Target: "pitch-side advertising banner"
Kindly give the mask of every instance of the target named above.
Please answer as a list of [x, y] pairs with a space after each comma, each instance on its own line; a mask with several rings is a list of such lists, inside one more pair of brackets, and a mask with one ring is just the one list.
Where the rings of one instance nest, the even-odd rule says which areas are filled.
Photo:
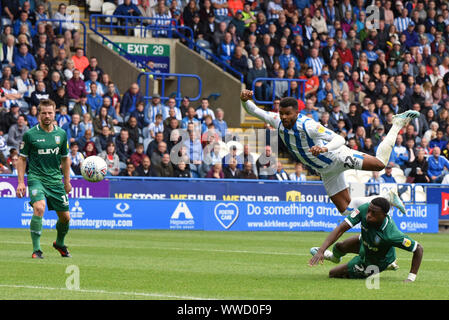
[[[141, 200], [106, 199], [71, 199], [70, 204], [71, 228], [80, 229], [151, 229], [186, 230], [237, 231], [324, 231], [329, 232], [344, 220], [334, 205], [325, 203], [271, 202], [217, 201]], [[399, 229], [405, 233], [438, 233], [438, 205], [407, 205], [407, 211], [405, 215], [394, 209], [390, 213]], [[27, 199], [7, 198], [1, 198], [0, 202], [1, 208], [8, 208], [2, 211], [1, 228], [28, 228], [33, 211]], [[43, 224], [44, 228], [55, 228], [57, 217], [54, 212], [49, 212], [44, 215]], [[352, 231], [359, 232], [360, 226], [355, 226]]]
[[[72, 186], [72, 190], [69, 194], [69, 198], [105, 198], [109, 197], [109, 181], [105, 180], [97, 183], [92, 183], [80, 178], [72, 178], [71, 181]], [[16, 197], [16, 191], [18, 182], [17, 177], [0, 177], [0, 198], [5, 197], [13, 198]], [[26, 195], [28, 196], [28, 187]], [[26, 184], [26, 177], [25, 182]]]

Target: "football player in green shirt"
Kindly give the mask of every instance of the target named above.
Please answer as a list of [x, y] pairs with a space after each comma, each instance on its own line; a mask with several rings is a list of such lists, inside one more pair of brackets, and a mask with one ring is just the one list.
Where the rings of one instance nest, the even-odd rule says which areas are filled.
[[[335, 263], [340, 263], [341, 257], [349, 253], [359, 254], [346, 264], [342, 264], [330, 270], [329, 277], [334, 278], [365, 278], [371, 275], [371, 271], [376, 270], [379, 272], [389, 269], [396, 259], [395, 247], [413, 252], [413, 256], [409, 275], [405, 282], [415, 281], [417, 273], [421, 263], [423, 255], [423, 247], [417, 242], [402, 233], [388, 214], [390, 207], [389, 202], [383, 198], [379, 197], [374, 199], [370, 202], [362, 205], [345, 219], [341, 224], [330, 233], [322, 245], [311, 249], [312, 257], [309, 262], [310, 267], [318, 263], [322, 264], [324, 259], [331, 261]], [[349, 238], [341, 242], [337, 242], [334, 246], [332, 251], [326, 250], [334, 243], [348, 230], [360, 222], [361, 224], [361, 234]]]
[[[43, 256], [40, 245], [40, 238], [42, 231], [42, 220], [47, 203], [49, 210], [56, 210], [59, 219], [56, 224], [57, 238], [52, 246], [64, 257], [72, 257], [63, 242], [69, 229], [69, 220], [70, 222], [68, 195], [72, 188], [70, 181], [70, 159], [66, 131], [54, 125], [56, 106], [53, 100], [41, 100], [38, 108], [39, 112], [39, 123], [24, 134], [20, 147], [19, 160], [17, 166], [18, 180], [17, 194], [19, 198], [26, 196], [26, 188], [24, 179], [27, 162], [29, 167], [27, 179], [30, 201], [34, 213], [30, 223], [30, 227], [33, 250], [32, 258], [42, 260]], [[64, 182], [61, 181], [64, 176]]]

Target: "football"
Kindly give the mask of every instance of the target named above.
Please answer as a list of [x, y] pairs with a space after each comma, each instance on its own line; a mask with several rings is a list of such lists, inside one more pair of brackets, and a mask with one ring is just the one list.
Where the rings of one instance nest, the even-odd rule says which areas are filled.
[[98, 182], [103, 180], [107, 173], [107, 165], [105, 161], [101, 157], [97, 156], [89, 156], [82, 162], [81, 167], [81, 173], [84, 179], [90, 182]]

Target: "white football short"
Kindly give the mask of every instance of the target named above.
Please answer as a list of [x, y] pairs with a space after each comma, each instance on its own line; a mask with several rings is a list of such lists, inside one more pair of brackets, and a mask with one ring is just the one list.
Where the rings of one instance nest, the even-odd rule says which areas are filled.
[[351, 149], [346, 146], [343, 146], [331, 152], [333, 160], [333, 163], [331, 164], [323, 170], [320, 170], [321, 177], [325, 188], [329, 197], [331, 197], [343, 190], [349, 187], [344, 175], [344, 171], [353, 169], [356, 170], [361, 170], [363, 163], [363, 153], [356, 150]]

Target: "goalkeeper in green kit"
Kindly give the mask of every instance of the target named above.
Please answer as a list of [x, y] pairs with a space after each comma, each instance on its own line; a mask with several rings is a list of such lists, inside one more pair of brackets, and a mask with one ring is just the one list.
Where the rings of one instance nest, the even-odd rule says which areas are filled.
[[[26, 193], [26, 188], [24, 180], [25, 172], [28, 158], [29, 170], [27, 180], [31, 206], [33, 207], [33, 214], [30, 225], [30, 229], [33, 248], [32, 259], [42, 259], [43, 255], [40, 245], [40, 239], [42, 231], [42, 220], [47, 203], [49, 210], [56, 210], [59, 219], [56, 224], [57, 238], [52, 246], [64, 257], [72, 257], [64, 243], [65, 236], [68, 232], [70, 219], [69, 210], [68, 194], [72, 188], [70, 181], [70, 162], [67, 136], [64, 130], [54, 125], [56, 106], [53, 101], [44, 99], [40, 101], [38, 108], [39, 115], [38, 117], [39, 123], [24, 134], [20, 149], [20, 154], [17, 166], [18, 178], [17, 194], [19, 198], [24, 197]], [[64, 175], [64, 182], [61, 181]]]
[[[320, 248], [315, 247], [310, 250], [313, 256], [309, 262], [309, 266], [313, 266], [326, 260], [336, 263], [340, 263], [341, 257], [349, 253], [359, 254], [346, 264], [342, 264], [330, 270], [329, 277], [334, 278], [365, 278], [371, 275], [372, 272], [380, 272], [387, 270], [395, 269], [395, 264], [396, 256], [395, 247], [414, 253], [413, 255], [410, 272], [405, 282], [410, 282], [415, 281], [417, 273], [421, 263], [423, 255], [423, 249], [420, 244], [401, 232], [388, 214], [390, 208], [390, 204], [386, 199], [379, 197], [369, 202], [362, 205], [351, 214], [336, 228], [330, 233]], [[343, 241], [336, 243], [331, 251], [327, 249], [333, 244], [348, 230], [359, 223], [361, 224], [361, 234], [353, 236]]]

